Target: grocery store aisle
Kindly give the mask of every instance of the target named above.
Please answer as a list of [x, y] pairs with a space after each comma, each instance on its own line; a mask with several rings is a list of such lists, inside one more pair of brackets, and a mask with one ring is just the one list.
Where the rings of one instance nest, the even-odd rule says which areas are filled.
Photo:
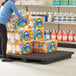
[[[73, 58], [61, 61], [46, 65], [39, 64], [35, 63], [30, 63], [18, 62], [14, 62], [2, 63], [0, 58], [0, 75], [3, 76], [73, 76], [71, 75], [76, 76], [76, 49], [66, 49], [67, 50], [74, 50], [75, 51], [75, 55], [74, 53]], [[58, 48], [63, 50], [65, 50], [61, 48], [60, 48]]]

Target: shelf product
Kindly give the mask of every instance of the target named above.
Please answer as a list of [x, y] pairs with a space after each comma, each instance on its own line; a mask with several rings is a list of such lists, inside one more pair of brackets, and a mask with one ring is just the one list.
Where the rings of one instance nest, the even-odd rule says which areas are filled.
[[76, 14], [71, 12], [71, 13], [64, 12], [66, 13], [61, 12], [59, 13], [55, 12], [54, 14], [53, 21], [56, 22], [67, 22], [68, 24], [68, 22], [72, 23], [70, 22], [75, 23], [76, 21]]
[[76, 0], [69, 0], [69, 5], [76, 5]]
[[34, 52], [45, 53], [50, 53], [56, 51], [57, 51], [57, 40], [48, 40], [46, 41], [35, 41], [34, 44]]
[[68, 5], [69, 4], [69, 0], [61, 0], [61, 5]]
[[60, 5], [60, 0], [53, 0], [53, 5]]
[[76, 0], [53, 0], [53, 5], [76, 5]]

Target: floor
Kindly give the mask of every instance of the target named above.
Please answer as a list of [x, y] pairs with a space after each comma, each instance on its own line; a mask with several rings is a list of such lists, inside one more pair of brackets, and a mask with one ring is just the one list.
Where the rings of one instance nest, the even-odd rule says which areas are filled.
[[7, 62], [9, 63], [5, 62], [1, 62], [1, 58], [0, 61], [0, 75], [3, 76], [76, 76], [76, 49], [72, 49], [64, 48], [66, 49], [62, 48], [57, 48], [60, 50], [74, 51], [75, 53], [71, 59], [69, 59], [57, 62], [51, 64], [45, 65], [34, 63], [27, 63], [16, 61], [18, 62]]

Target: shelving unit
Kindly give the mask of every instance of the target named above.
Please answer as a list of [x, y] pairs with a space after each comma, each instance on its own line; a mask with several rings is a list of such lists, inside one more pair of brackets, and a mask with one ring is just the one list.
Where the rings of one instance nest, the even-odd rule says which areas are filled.
[[[32, 11], [30, 12], [44, 12], [44, 11], [47, 12], [71, 12], [71, 8], [76, 14], [76, 11], [74, 10], [76, 7], [76, 6], [72, 5], [74, 6], [70, 5], [65, 5], [67, 6], [60, 5], [54, 6], [56, 5], [21, 5], [25, 7], [23, 8], [26, 8], [27, 13], [28, 12]], [[74, 22], [75, 23], [71, 22], [45, 22], [45, 30], [65, 30], [63, 29], [68, 30], [74, 31], [72, 30], [76, 31], [76, 25], [75, 27], [76, 23]], [[62, 47], [60, 46], [64, 47], [69, 47], [73, 46], [73, 48], [76, 48], [75, 44], [76, 46], [76, 43], [74, 42], [58, 42], [59, 47]], [[66, 46], [62, 46], [65, 45], [66, 45]], [[19, 6], [19, 5], [18, 4], [18, 6]], [[40, 8], [39, 9], [39, 7], [40, 7]], [[46, 10], [45, 11], [45, 9], [46, 9]], [[67, 45], [68, 45], [69, 46], [67, 46]], [[42, 11], [42, 10], [43, 10], [43, 11]]]
[[51, 7], [76, 7], [76, 5], [54, 5]]
[[45, 22], [45, 24], [67, 24], [72, 25], [76, 25], [76, 22]]

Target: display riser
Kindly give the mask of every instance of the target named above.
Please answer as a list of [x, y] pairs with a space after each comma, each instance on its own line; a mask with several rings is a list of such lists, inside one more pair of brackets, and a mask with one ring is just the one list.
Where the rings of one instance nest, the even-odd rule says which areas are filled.
[[25, 62], [29, 62], [33, 61], [31, 62], [35, 61], [33, 62], [38, 62], [42, 64], [47, 64], [58, 61], [66, 59], [71, 58], [72, 54], [75, 54], [73, 52], [69, 52], [61, 51], [55, 51], [57, 52], [47, 53], [48, 54], [40, 53], [33, 53], [22, 55], [13, 55], [15, 54], [11, 55], [7, 55], [9, 59], [10, 58], [13, 59], [11, 58], [18, 60], [16, 59], [20, 60], [19, 59]]

